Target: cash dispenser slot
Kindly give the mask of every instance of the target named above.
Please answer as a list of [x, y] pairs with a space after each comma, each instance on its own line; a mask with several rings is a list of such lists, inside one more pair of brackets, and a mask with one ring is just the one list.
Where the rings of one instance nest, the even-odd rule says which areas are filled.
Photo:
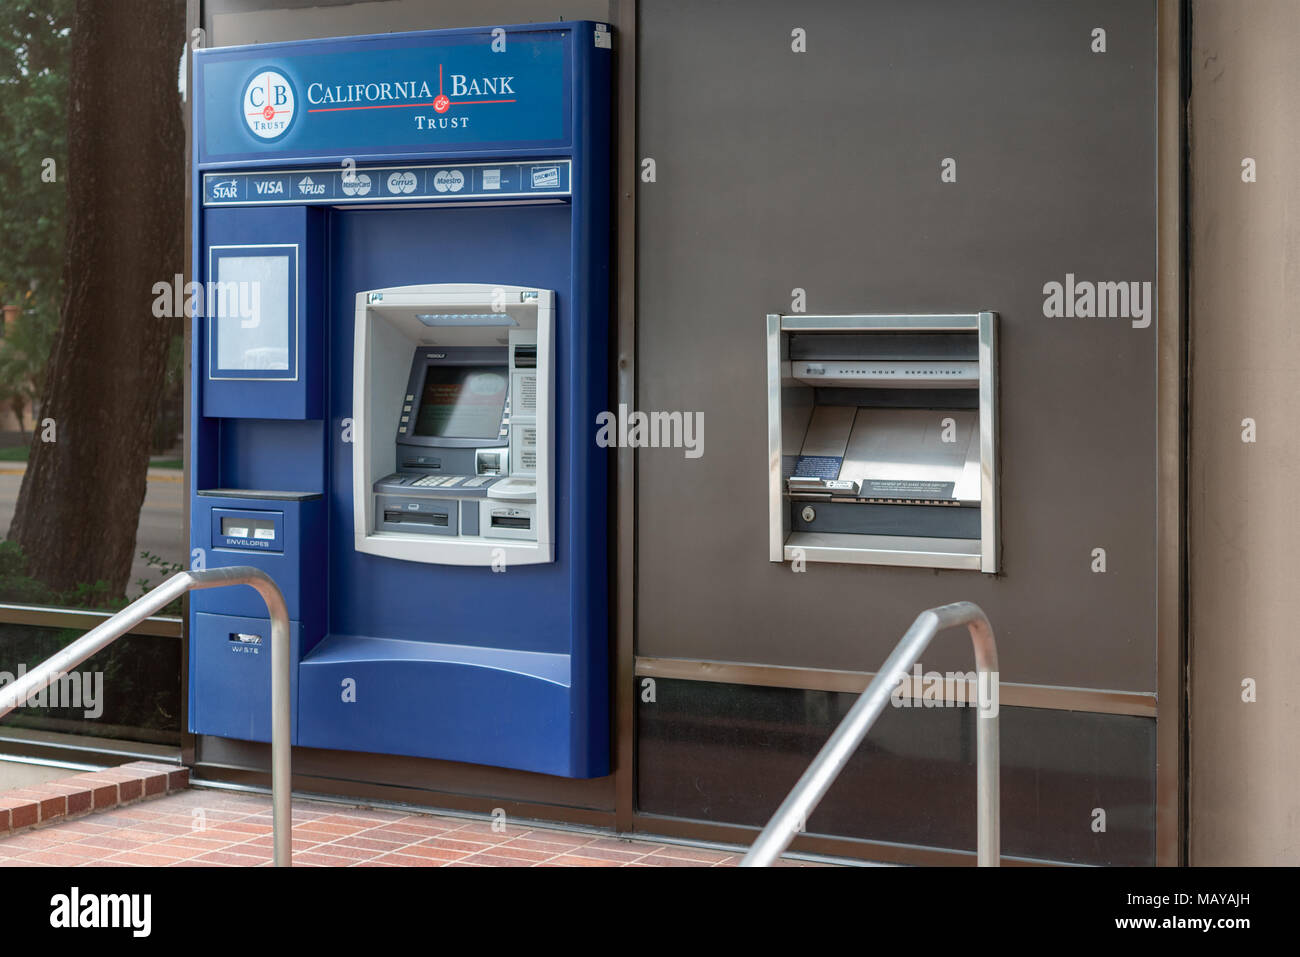
[[448, 527], [449, 517], [447, 513], [434, 514], [408, 513], [393, 509], [384, 509], [384, 523]]
[[523, 517], [500, 515], [493, 514], [490, 523], [493, 528], [523, 529], [527, 529], [531, 527], [531, 517]]
[[958, 315], [768, 316], [770, 559], [904, 565], [997, 572], [996, 358], [994, 313]]

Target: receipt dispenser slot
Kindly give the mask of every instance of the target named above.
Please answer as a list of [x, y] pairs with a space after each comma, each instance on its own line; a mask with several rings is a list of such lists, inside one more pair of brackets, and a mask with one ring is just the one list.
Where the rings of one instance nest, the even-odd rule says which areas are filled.
[[953, 315], [768, 316], [770, 561], [796, 560], [998, 571], [995, 314], [985, 313]]

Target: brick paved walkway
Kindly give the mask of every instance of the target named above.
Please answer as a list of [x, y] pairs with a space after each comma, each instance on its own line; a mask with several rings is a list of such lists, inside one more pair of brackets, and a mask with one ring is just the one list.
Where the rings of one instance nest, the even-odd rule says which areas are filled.
[[[305, 800], [294, 800], [293, 861], [296, 866], [726, 866], [737, 864], [739, 853], [616, 838], [607, 835], [525, 826], [509, 826], [495, 832], [491, 822], [428, 814], [366, 809]], [[271, 855], [271, 813], [269, 796], [190, 788], [158, 799], [31, 829], [0, 840], [0, 866], [252, 866], [269, 864]], [[786, 866], [818, 866], [807, 862], [783, 861]]]

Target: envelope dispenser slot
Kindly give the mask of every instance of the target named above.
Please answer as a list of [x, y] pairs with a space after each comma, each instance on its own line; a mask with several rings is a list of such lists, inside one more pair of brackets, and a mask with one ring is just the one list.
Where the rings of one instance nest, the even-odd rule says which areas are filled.
[[770, 559], [955, 568], [997, 572], [996, 362], [994, 313], [958, 315], [768, 316]]

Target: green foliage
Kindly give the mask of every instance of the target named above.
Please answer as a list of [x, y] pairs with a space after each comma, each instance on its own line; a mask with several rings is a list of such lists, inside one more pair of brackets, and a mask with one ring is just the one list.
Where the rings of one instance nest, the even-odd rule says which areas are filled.
[[[161, 584], [173, 575], [185, 569], [185, 565], [171, 561], [147, 551], [139, 553], [147, 566], [159, 576], [157, 580], [153, 580], [149, 577], [142, 577], [136, 580], [136, 584], [140, 587], [142, 595]], [[181, 603], [178, 599], [163, 610], [160, 614], [180, 616], [181, 612]]]
[[30, 306], [7, 328], [5, 338], [0, 344], [0, 397], [9, 404], [21, 426], [24, 409], [34, 410], [41, 397], [44, 386], [45, 372], [58, 321], [57, 310], [42, 297], [30, 293], [26, 299]]
[[[182, 570], [185, 566], [146, 551], [140, 553], [146, 564], [158, 578], [142, 577], [135, 581], [142, 591], [132, 599], [112, 595], [105, 582], [83, 583], [69, 590], [56, 590], [30, 576], [26, 557], [18, 543], [4, 539], [0, 544], [0, 602], [111, 610], [118, 610]], [[179, 598], [158, 614], [180, 616], [182, 607]]]
[[[39, 400], [62, 305], [68, 166], [68, 85], [74, 0], [0, 0], [0, 305], [20, 305], [22, 312], [0, 340], [0, 402], [14, 408]], [[101, 722], [87, 722], [61, 711], [25, 708], [11, 714], [6, 723], [86, 733], [105, 733], [104, 725], [124, 726], [112, 733], [147, 740], [172, 740], [180, 732], [179, 642], [127, 635], [80, 667], [104, 672], [106, 704]], [[14, 541], [0, 541], [0, 602], [117, 610], [128, 600], [111, 594], [103, 581], [58, 591], [31, 577], [26, 556]], [[18, 661], [33, 666], [79, 636], [81, 631], [6, 624], [0, 628], [0, 664], [11, 670]], [[176, 394], [184, 360], [175, 342], [168, 366], [168, 395]], [[146, 553], [145, 561], [163, 577], [179, 567]], [[178, 427], [169, 423], [170, 432], [157, 440], [160, 452], [172, 447]], [[4, 450], [6, 460], [26, 459], [27, 449]], [[165, 612], [179, 615], [179, 601]], [[141, 578], [141, 587], [158, 584]]]
[[0, 601], [24, 604], [46, 604], [52, 593], [49, 587], [28, 576], [26, 559], [18, 545], [10, 541], [0, 541]]
[[73, 0], [2, 0], [0, 8], [0, 303], [24, 307], [22, 315], [0, 347], [0, 400], [13, 404], [37, 397], [61, 308], [66, 190], [68, 67]]
[[19, 545], [12, 541], [0, 541], [0, 601], [24, 604], [33, 604], [80, 608], [91, 608], [117, 610], [127, 603], [126, 599], [113, 595], [105, 582], [83, 583], [70, 590], [56, 590], [30, 576], [27, 559]]

